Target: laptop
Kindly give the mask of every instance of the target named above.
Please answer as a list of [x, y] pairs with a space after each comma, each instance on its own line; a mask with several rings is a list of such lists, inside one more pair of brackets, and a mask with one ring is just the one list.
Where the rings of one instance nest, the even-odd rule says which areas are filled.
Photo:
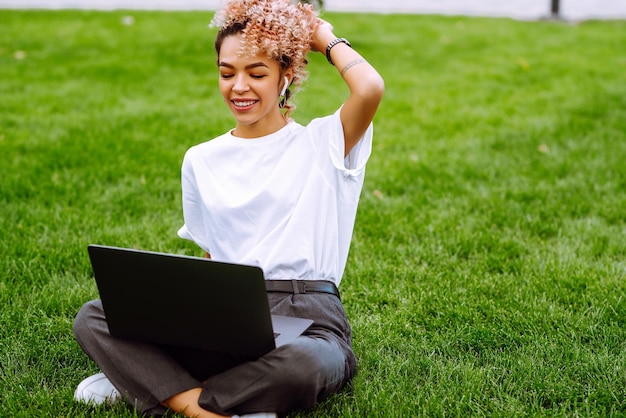
[[232, 353], [257, 358], [301, 335], [314, 322], [308, 319], [271, 315], [268, 301], [263, 272], [259, 267], [255, 266], [219, 262], [204, 258], [98, 245], [88, 245], [88, 251], [110, 333], [118, 337], [187, 348]]

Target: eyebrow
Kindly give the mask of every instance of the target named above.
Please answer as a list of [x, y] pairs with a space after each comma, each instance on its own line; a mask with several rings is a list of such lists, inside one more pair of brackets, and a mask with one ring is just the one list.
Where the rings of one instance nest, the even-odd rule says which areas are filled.
[[[256, 62], [245, 66], [246, 71], [247, 70], [259, 67], [264, 67], [269, 69], [269, 68], [265, 63], [261, 62]], [[218, 63], [219, 68], [220, 67], [224, 67], [234, 69], [234, 65], [230, 64], [226, 62], [223, 61]]]

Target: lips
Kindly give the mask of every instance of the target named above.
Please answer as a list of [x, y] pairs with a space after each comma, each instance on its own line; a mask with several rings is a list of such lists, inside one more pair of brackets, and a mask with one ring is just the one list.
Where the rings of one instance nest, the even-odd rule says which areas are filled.
[[237, 110], [245, 110], [251, 107], [258, 102], [258, 100], [254, 100], [246, 99], [247, 100], [239, 99], [232, 99], [231, 102]]

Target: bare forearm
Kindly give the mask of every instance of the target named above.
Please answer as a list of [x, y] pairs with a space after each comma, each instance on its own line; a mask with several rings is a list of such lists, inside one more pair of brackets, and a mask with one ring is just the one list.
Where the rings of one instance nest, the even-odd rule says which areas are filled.
[[[384, 90], [384, 81], [377, 71], [370, 64], [367, 60], [351, 47], [344, 43], [340, 42], [335, 45], [330, 49], [329, 53], [332, 63], [343, 78], [351, 92], [366, 97], [371, 97], [372, 100], [380, 100]], [[326, 49], [329, 44], [337, 38], [330, 25], [326, 23], [320, 27], [316, 34], [313, 44], [313, 49], [326, 55]]]

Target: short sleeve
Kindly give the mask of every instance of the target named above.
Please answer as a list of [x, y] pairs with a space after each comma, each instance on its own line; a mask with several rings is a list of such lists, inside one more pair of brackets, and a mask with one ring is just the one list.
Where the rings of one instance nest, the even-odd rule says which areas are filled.
[[348, 155], [344, 159], [345, 143], [340, 115], [341, 108], [329, 117], [329, 134], [331, 159], [335, 167], [343, 172], [346, 177], [357, 177], [363, 173], [367, 162], [371, 154], [372, 148], [373, 128], [373, 124], [370, 124], [367, 130]]
[[[178, 231], [178, 237], [193, 241], [204, 250], [210, 253], [210, 249], [206, 237], [201, 236], [201, 231], [205, 231], [203, 220], [203, 214], [202, 200], [198, 190], [193, 167], [191, 155], [193, 148], [186, 153], [182, 166], [181, 172], [182, 194], [182, 204], [184, 220], [184, 224]], [[195, 230], [195, 233], [190, 232]]]
[[343, 129], [340, 116], [341, 107], [332, 115], [314, 120], [307, 126], [314, 141], [325, 141], [328, 151], [325, 155], [332, 167], [336, 183], [336, 191], [340, 202], [353, 202], [358, 201], [364, 180], [366, 166], [372, 151], [373, 126], [371, 123], [362, 137], [347, 156], [344, 156], [345, 148]]

